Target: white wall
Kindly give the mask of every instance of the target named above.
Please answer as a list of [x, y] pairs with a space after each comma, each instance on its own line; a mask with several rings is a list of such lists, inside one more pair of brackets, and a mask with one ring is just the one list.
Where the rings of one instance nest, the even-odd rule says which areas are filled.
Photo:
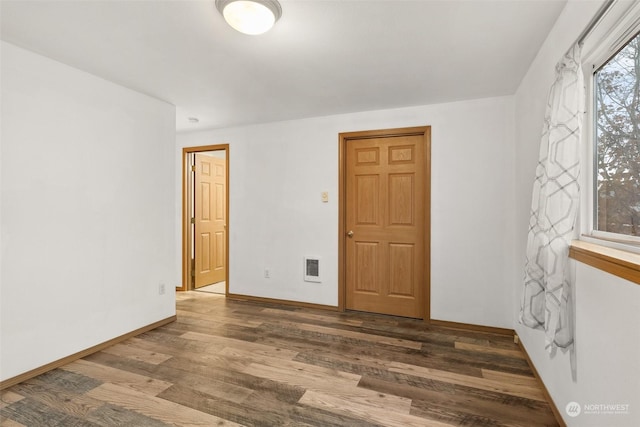
[[[570, 355], [559, 352], [552, 358], [544, 350], [544, 333], [523, 327], [514, 320], [516, 330], [568, 426], [640, 426], [640, 335], [637, 330], [640, 325], [640, 287], [631, 283], [580, 263], [575, 263], [576, 290], [575, 294], [576, 312], [576, 345], [577, 379], [572, 379]], [[532, 186], [547, 95], [554, 78], [555, 64], [583, 30], [600, 5], [600, 1], [569, 1], [517, 91], [515, 98], [516, 122], [516, 194], [515, 207], [517, 232], [515, 241], [517, 270], [513, 280], [516, 288], [513, 315], [516, 320], [521, 300], [522, 281]], [[582, 404], [630, 404], [631, 415], [580, 415], [572, 419], [565, 414], [565, 407], [570, 401]]]
[[[343, 132], [427, 125], [432, 126], [432, 223], [431, 296], [432, 318], [500, 327], [512, 327], [513, 227], [513, 132], [513, 109], [512, 96], [471, 101], [351, 114], [182, 134], [178, 135], [177, 165], [182, 147], [230, 143], [230, 292], [241, 294], [337, 306], [338, 192], [338, 133]], [[304, 255], [317, 255], [323, 258], [322, 284], [303, 282], [302, 261]], [[180, 191], [177, 187], [176, 218], [180, 218]], [[321, 191], [329, 191], [330, 203], [321, 203]], [[263, 278], [265, 268], [271, 269], [271, 279]], [[178, 171], [175, 182], [180, 182]]]
[[[0, 372], [2, 380], [9, 378], [175, 314], [174, 288], [179, 276], [174, 232], [175, 176], [175, 107], [3, 42], [1, 46], [2, 71], [1, 192], [1, 344]], [[166, 284], [167, 292], [159, 296], [160, 282]]]

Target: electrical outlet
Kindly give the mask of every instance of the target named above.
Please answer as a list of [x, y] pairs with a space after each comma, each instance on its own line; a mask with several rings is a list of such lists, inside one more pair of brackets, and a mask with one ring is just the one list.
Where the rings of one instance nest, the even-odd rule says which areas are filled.
[[164, 295], [165, 293], [165, 284], [163, 283], [159, 283], [158, 290], [158, 294], [160, 295]]
[[321, 201], [324, 203], [328, 203], [329, 199], [329, 193], [326, 191], [325, 191], [321, 193]]
[[266, 268], [265, 267], [264, 274], [264, 278], [270, 278], [271, 274], [270, 270]]

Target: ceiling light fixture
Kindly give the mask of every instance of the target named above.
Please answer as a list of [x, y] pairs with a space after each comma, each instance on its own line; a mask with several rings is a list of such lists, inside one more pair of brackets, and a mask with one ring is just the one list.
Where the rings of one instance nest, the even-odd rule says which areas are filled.
[[240, 32], [250, 35], [256, 35], [264, 33], [269, 30], [282, 15], [282, 10], [280, 5], [277, 0], [215, 0], [216, 7], [230, 26]]

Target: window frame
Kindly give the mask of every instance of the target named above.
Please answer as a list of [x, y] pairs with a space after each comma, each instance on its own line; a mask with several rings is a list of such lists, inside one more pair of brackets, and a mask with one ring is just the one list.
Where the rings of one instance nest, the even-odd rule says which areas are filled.
[[582, 63], [585, 87], [585, 113], [583, 125], [582, 173], [580, 181], [583, 195], [581, 198], [580, 211], [576, 228], [580, 233], [580, 237], [571, 244], [569, 250], [569, 257], [579, 262], [640, 285], [640, 244], [636, 245], [628, 236], [594, 230], [595, 213], [597, 193], [594, 183], [595, 164], [596, 158], [594, 106], [594, 85], [593, 76], [595, 71], [617, 53], [640, 29], [640, 1], [631, 4], [624, 2], [615, 2], [585, 39], [582, 49]]
[[584, 76], [586, 101], [583, 125], [583, 173], [582, 185], [584, 189], [580, 212], [580, 224], [578, 228], [581, 234], [580, 239], [586, 242], [611, 248], [640, 254], [640, 237], [596, 230], [595, 223], [597, 216], [597, 187], [595, 181], [597, 170], [597, 151], [595, 109], [595, 73], [610, 60], [633, 38], [640, 32], [640, 2], [635, 2], [625, 8], [623, 2], [619, 2], [613, 6], [583, 45], [583, 59], [582, 64]]

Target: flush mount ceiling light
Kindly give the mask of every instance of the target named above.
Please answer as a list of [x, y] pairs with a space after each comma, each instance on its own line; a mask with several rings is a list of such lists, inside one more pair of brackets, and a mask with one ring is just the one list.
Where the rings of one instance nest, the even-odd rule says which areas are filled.
[[215, 0], [216, 7], [223, 16], [227, 23], [236, 30], [245, 34], [254, 35], [261, 34], [269, 30], [281, 16], [282, 10], [280, 4], [275, 0]]

